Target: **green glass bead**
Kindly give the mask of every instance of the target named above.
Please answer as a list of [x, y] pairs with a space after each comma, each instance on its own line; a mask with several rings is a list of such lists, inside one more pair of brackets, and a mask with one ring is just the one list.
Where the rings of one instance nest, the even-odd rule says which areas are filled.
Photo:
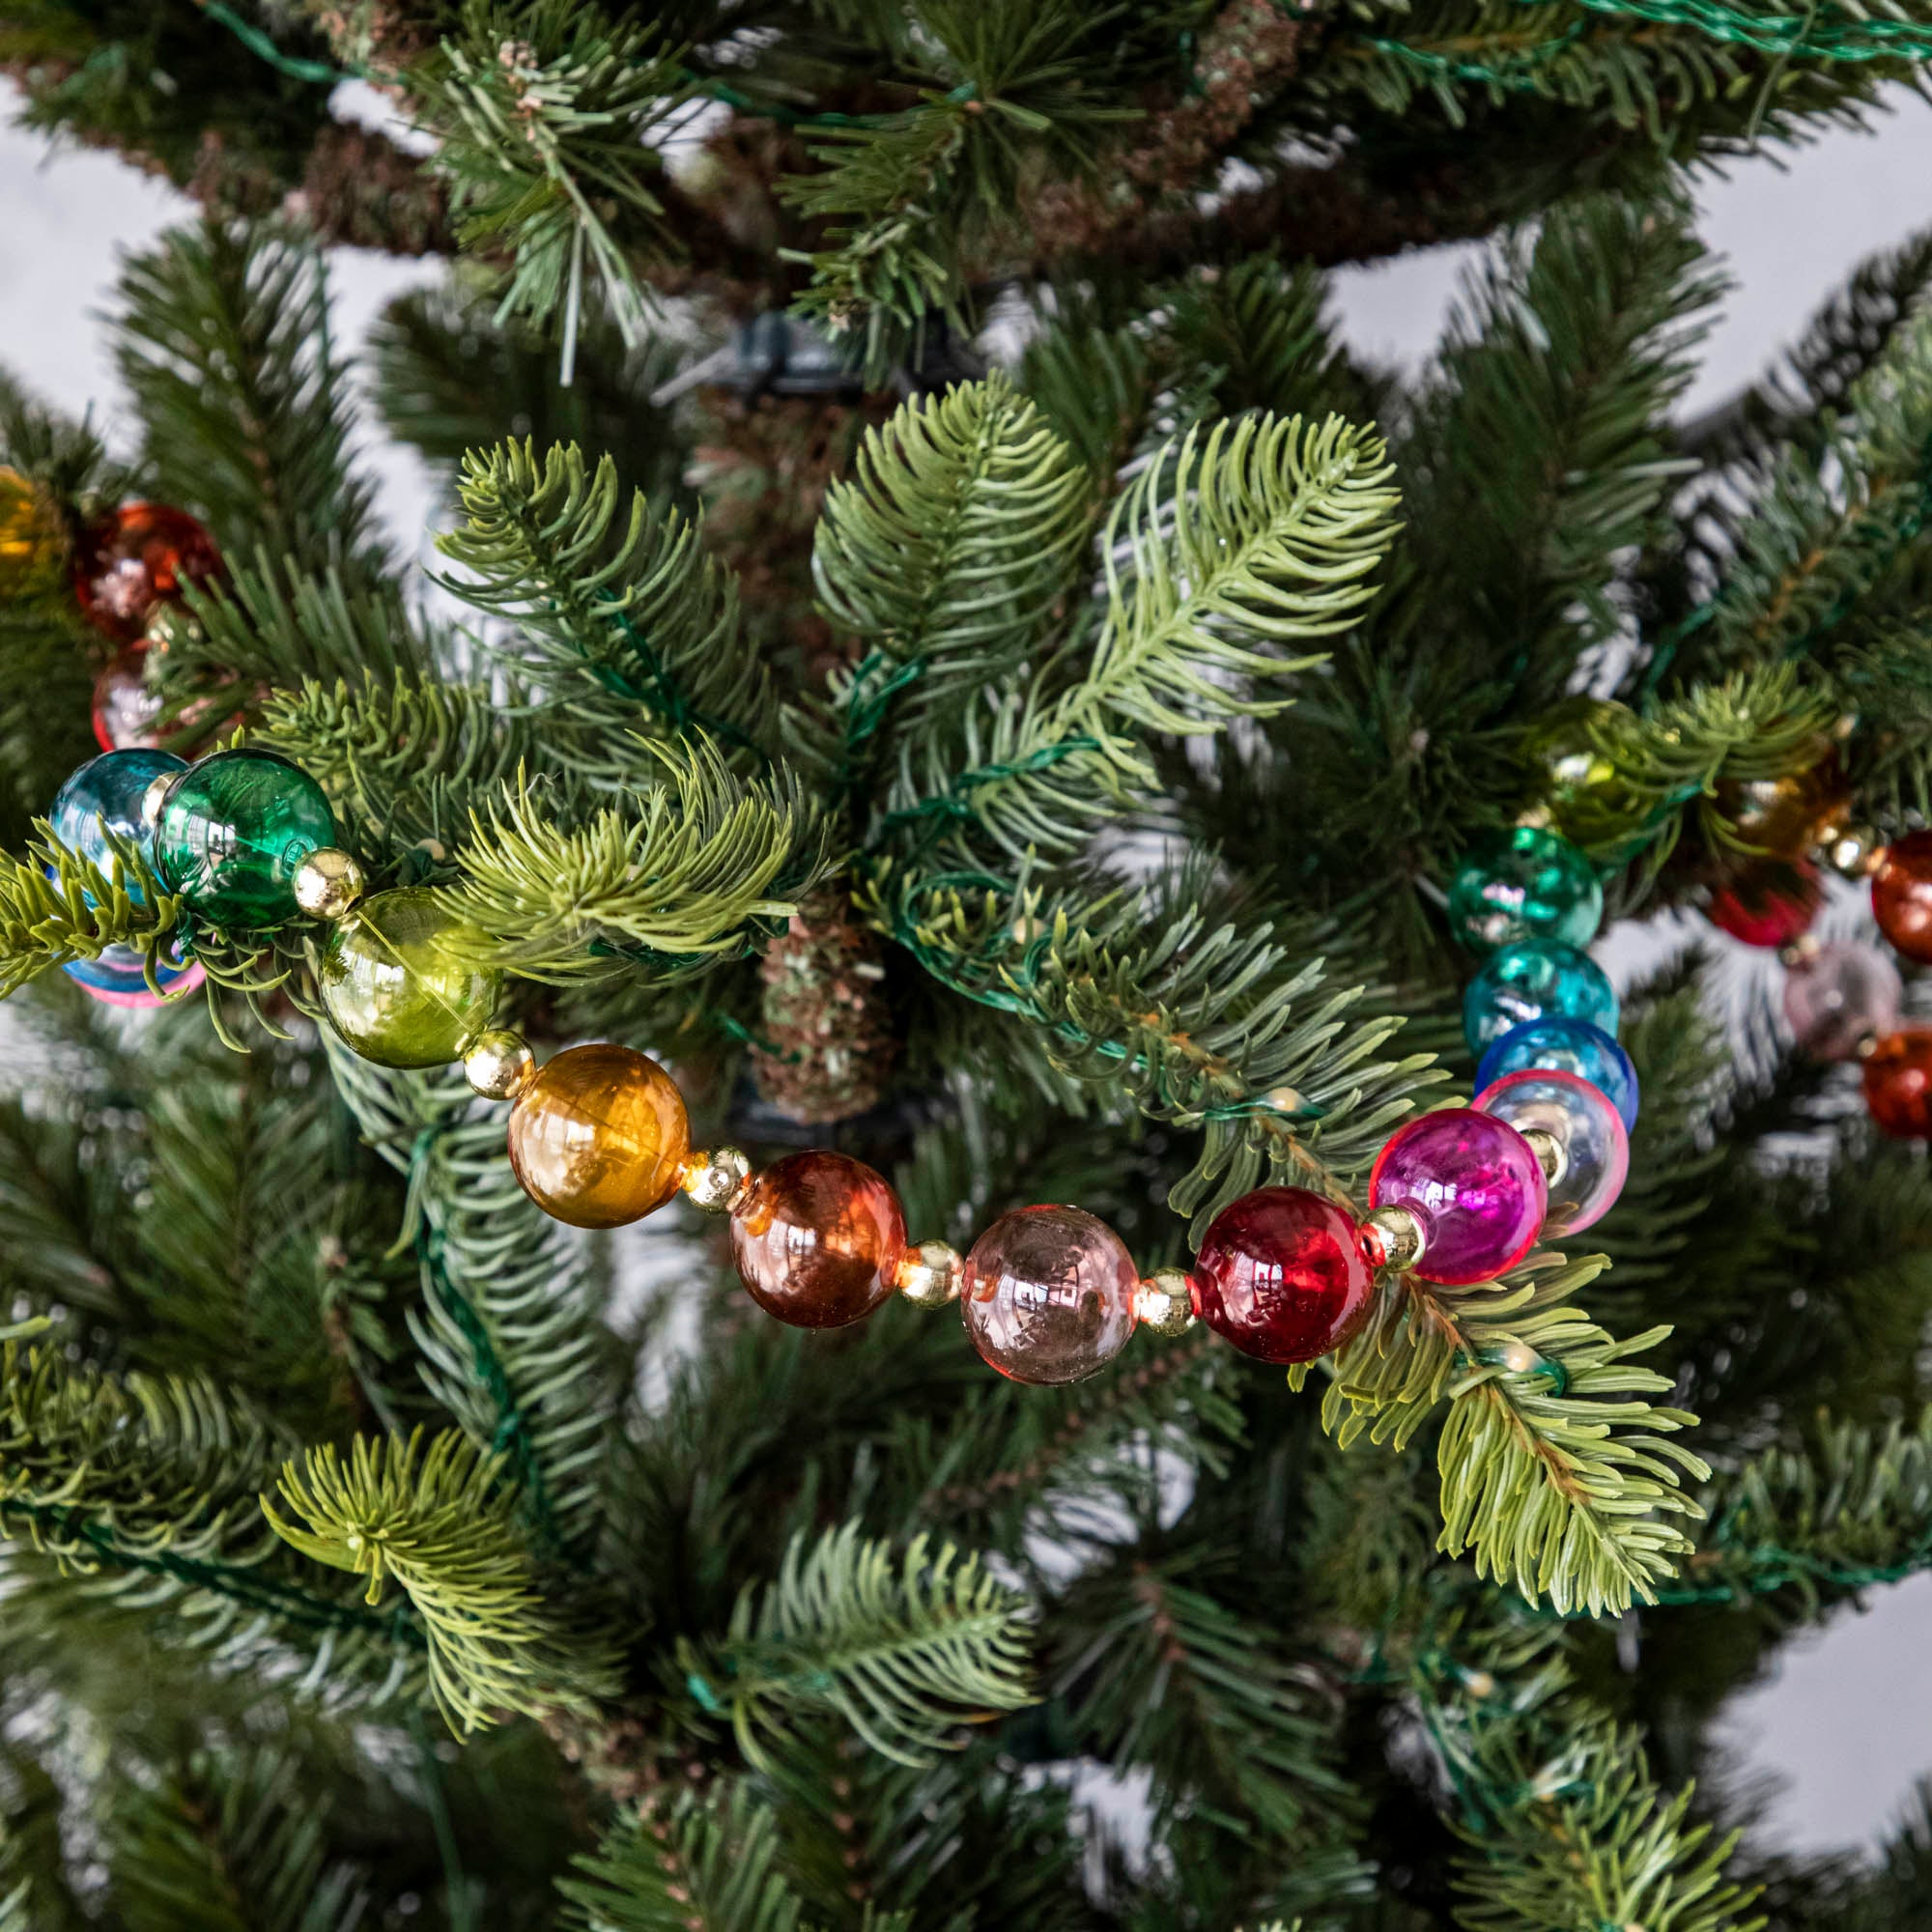
[[1579, 948], [1587, 945], [1602, 922], [1602, 888], [1586, 855], [1567, 840], [1541, 829], [1520, 827], [1481, 839], [1458, 867], [1448, 887], [1448, 916], [1453, 932], [1471, 950], [1482, 954], [1531, 938], [1555, 939]]
[[156, 828], [156, 864], [164, 881], [194, 912], [215, 923], [253, 930], [274, 926], [298, 915], [294, 879], [302, 860], [318, 848], [335, 843], [335, 827], [327, 801], [314, 781], [293, 764], [264, 752], [242, 749], [213, 753], [186, 771], [169, 790]]
[[418, 886], [378, 893], [333, 929], [322, 958], [318, 979], [324, 1009], [333, 1029], [356, 1054], [379, 1065], [401, 1068], [428, 1067], [459, 1061], [490, 1024], [501, 980], [498, 972], [463, 961], [447, 946], [463, 925], [447, 909], [446, 895]]
[[1560, 701], [1522, 736], [1519, 754], [1531, 772], [1534, 801], [1547, 812], [1549, 827], [1580, 846], [1619, 843], [1643, 828], [1649, 807], [1626, 783], [1619, 750], [1634, 735], [1637, 721], [1629, 706], [1580, 694]]

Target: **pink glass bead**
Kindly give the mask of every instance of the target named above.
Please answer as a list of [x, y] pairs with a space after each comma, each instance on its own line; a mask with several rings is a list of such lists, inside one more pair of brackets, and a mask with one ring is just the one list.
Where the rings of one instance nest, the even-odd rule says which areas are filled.
[[1619, 1196], [1629, 1172], [1629, 1136], [1621, 1114], [1605, 1093], [1578, 1075], [1558, 1068], [1529, 1068], [1504, 1075], [1478, 1094], [1472, 1105], [1522, 1132], [1535, 1127], [1550, 1134], [1565, 1151], [1564, 1170], [1549, 1187], [1544, 1233], [1550, 1237], [1578, 1234], [1602, 1218]]
[[1783, 988], [1783, 1011], [1798, 1047], [1815, 1061], [1837, 1062], [1855, 1057], [1862, 1039], [1890, 1034], [1897, 1026], [1903, 996], [1902, 979], [1889, 957], [1875, 947], [1831, 941], [1790, 969]]
[[1423, 1226], [1426, 1247], [1414, 1273], [1422, 1279], [1455, 1287], [1492, 1281], [1521, 1261], [1533, 1244], [1546, 1214], [1547, 1185], [1537, 1155], [1519, 1131], [1490, 1114], [1460, 1107], [1428, 1114], [1403, 1126], [1382, 1149], [1370, 1175], [1371, 1208], [1399, 1206], [1409, 1209]]
[[968, 1255], [963, 1269], [960, 1303], [965, 1328], [981, 1356], [1005, 1377], [1028, 1384], [1057, 1384], [1074, 1381], [1096, 1373], [1126, 1345], [1135, 1324], [1133, 1301], [1139, 1274], [1121, 1237], [1095, 1217], [1073, 1207], [1043, 1205], [1008, 1212], [983, 1232]]

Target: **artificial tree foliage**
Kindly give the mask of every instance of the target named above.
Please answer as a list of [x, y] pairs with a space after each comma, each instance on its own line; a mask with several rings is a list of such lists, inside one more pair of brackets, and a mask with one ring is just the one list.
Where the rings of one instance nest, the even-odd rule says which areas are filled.
[[[1544, 808], [1537, 745], [1577, 693], [1616, 698], [1614, 823], [1587, 843], [1615, 919], [1680, 914], [1750, 855], [1739, 787], [1837, 765], [1853, 814], [1894, 838], [1932, 813], [1932, 239], [1867, 262], [1765, 379], [1694, 420], [1682, 410], [1725, 278], [1694, 232], [1699, 173], [1865, 114], [1932, 51], [1923, 0], [1781, 14], [1722, 0], [0, 0], [0, 54], [28, 126], [119, 152], [201, 204], [125, 264], [111, 316], [127, 411], [75, 425], [0, 379], [0, 453], [61, 534], [137, 496], [205, 519], [228, 562], [145, 665], [183, 751], [234, 728], [312, 774], [372, 882], [435, 887], [539, 1052], [604, 1036], [673, 1066], [707, 1144], [841, 1147], [891, 1173], [915, 1232], [958, 1243], [1023, 1202], [1075, 1202], [1118, 1227], [1143, 1269], [1182, 1262], [1222, 1206], [1269, 1181], [1362, 1208], [1367, 1166], [1397, 1123], [1468, 1087], [1444, 882], [1475, 839]], [[776, 1932], [1841, 1932], [1916, 1922], [1932, 1892], [1922, 1817], [1870, 1868], [1739, 1839], [1752, 1804], [1711, 1742], [1712, 1718], [1796, 1630], [1932, 1562], [1932, 1195], [1921, 1148], [1880, 1140], [1837, 1070], [1800, 1060], [1713, 938], [1627, 991], [1623, 1035], [1643, 1085], [1627, 1190], [1601, 1225], [1472, 1290], [1387, 1274], [1340, 1355], [1284, 1375], [1194, 1329], [1061, 1390], [995, 1378], [950, 1318], [897, 1304], [837, 1335], [783, 1329], [745, 1300], [715, 1235], [679, 1207], [636, 1236], [582, 1237], [526, 1202], [503, 1156], [503, 1115], [451, 1070], [399, 1073], [355, 1058], [319, 1021], [313, 923], [244, 933], [195, 917], [124, 840], [103, 867], [61, 846], [43, 814], [82, 757], [100, 649], [57, 573], [0, 578], [0, 972], [19, 1076], [0, 1109], [1, 1927]], [[1327, 313], [1325, 268], [1488, 237], [1429, 367], [1404, 379], [1352, 354]], [[450, 256], [444, 285], [393, 303], [361, 362], [329, 330], [331, 247]], [[441, 488], [430, 571], [382, 524], [355, 416], [359, 384]], [[126, 1022], [88, 1003], [63, 964], [182, 942], [207, 968], [207, 993]]]

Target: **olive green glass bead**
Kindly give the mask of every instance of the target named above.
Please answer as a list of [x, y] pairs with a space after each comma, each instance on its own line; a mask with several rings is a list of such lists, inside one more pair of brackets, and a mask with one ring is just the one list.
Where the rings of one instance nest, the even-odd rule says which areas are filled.
[[1524, 736], [1520, 753], [1532, 774], [1537, 802], [1548, 814], [1548, 827], [1581, 846], [1600, 846], [1627, 839], [1642, 829], [1648, 814], [1648, 804], [1626, 783], [1623, 774], [1628, 747], [1637, 733], [1638, 722], [1629, 706], [1578, 694], [1557, 703]]
[[214, 923], [247, 929], [269, 928], [298, 916], [295, 878], [303, 861], [315, 850], [337, 842], [332, 814], [322, 789], [299, 768], [268, 753], [244, 749], [215, 753], [179, 776], [158, 809], [155, 845], [156, 868], [172, 893], [180, 895], [194, 912]]
[[501, 980], [498, 972], [462, 961], [447, 944], [464, 927], [446, 909], [446, 895], [417, 886], [376, 894], [333, 929], [322, 957], [318, 980], [325, 1012], [335, 1031], [358, 1056], [387, 1067], [419, 1068], [458, 1062], [490, 1023]]

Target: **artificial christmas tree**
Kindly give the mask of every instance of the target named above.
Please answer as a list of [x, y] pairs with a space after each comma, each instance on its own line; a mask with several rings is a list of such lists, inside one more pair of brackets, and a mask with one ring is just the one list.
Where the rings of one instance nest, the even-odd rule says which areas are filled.
[[[207, 212], [126, 264], [114, 327], [135, 419], [103, 440], [0, 387], [0, 972], [25, 1077], [0, 1114], [8, 1338], [0, 1372], [0, 1926], [66, 1928], [1845, 1928], [1914, 1923], [1929, 1893], [1919, 1828], [1870, 1872], [1734, 1842], [1708, 1720], [1792, 1630], [1932, 1551], [1932, 1217], [1921, 964], [1932, 712], [1932, 246], [1913, 242], [1863, 270], [1772, 380], [1694, 422], [1674, 416], [1721, 280], [1691, 231], [1690, 171], [1861, 108], [1932, 50], [1917, 5], [1776, 15], [1704, 0], [1279, 6], [1014, 0], [621, 5], [10, 0], [0, 48], [33, 121], [165, 173]], [[448, 480], [434, 598], [376, 527], [327, 311], [328, 246], [452, 254], [448, 290], [393, 306], [372, 356], [383, 417]], [[1321, 267], [1492, 233], [1497, 246], [1418, 382], [1360, 364], [1328, 326]], [[1587, 952], [1602, 926], [1702, 907], [1710, 940], [1622, 997]], [[1783, 960], [1735, 1037], [1706, 1005], [1724, 931]], [[1819, 943], [1833, 876], [1871, 883], [1875, 919]], [[348, 125], [355, 78], [423, 138]], [[1134, 1795], [1124, 1826], [1091, 1804], [1102, 1771]]]

